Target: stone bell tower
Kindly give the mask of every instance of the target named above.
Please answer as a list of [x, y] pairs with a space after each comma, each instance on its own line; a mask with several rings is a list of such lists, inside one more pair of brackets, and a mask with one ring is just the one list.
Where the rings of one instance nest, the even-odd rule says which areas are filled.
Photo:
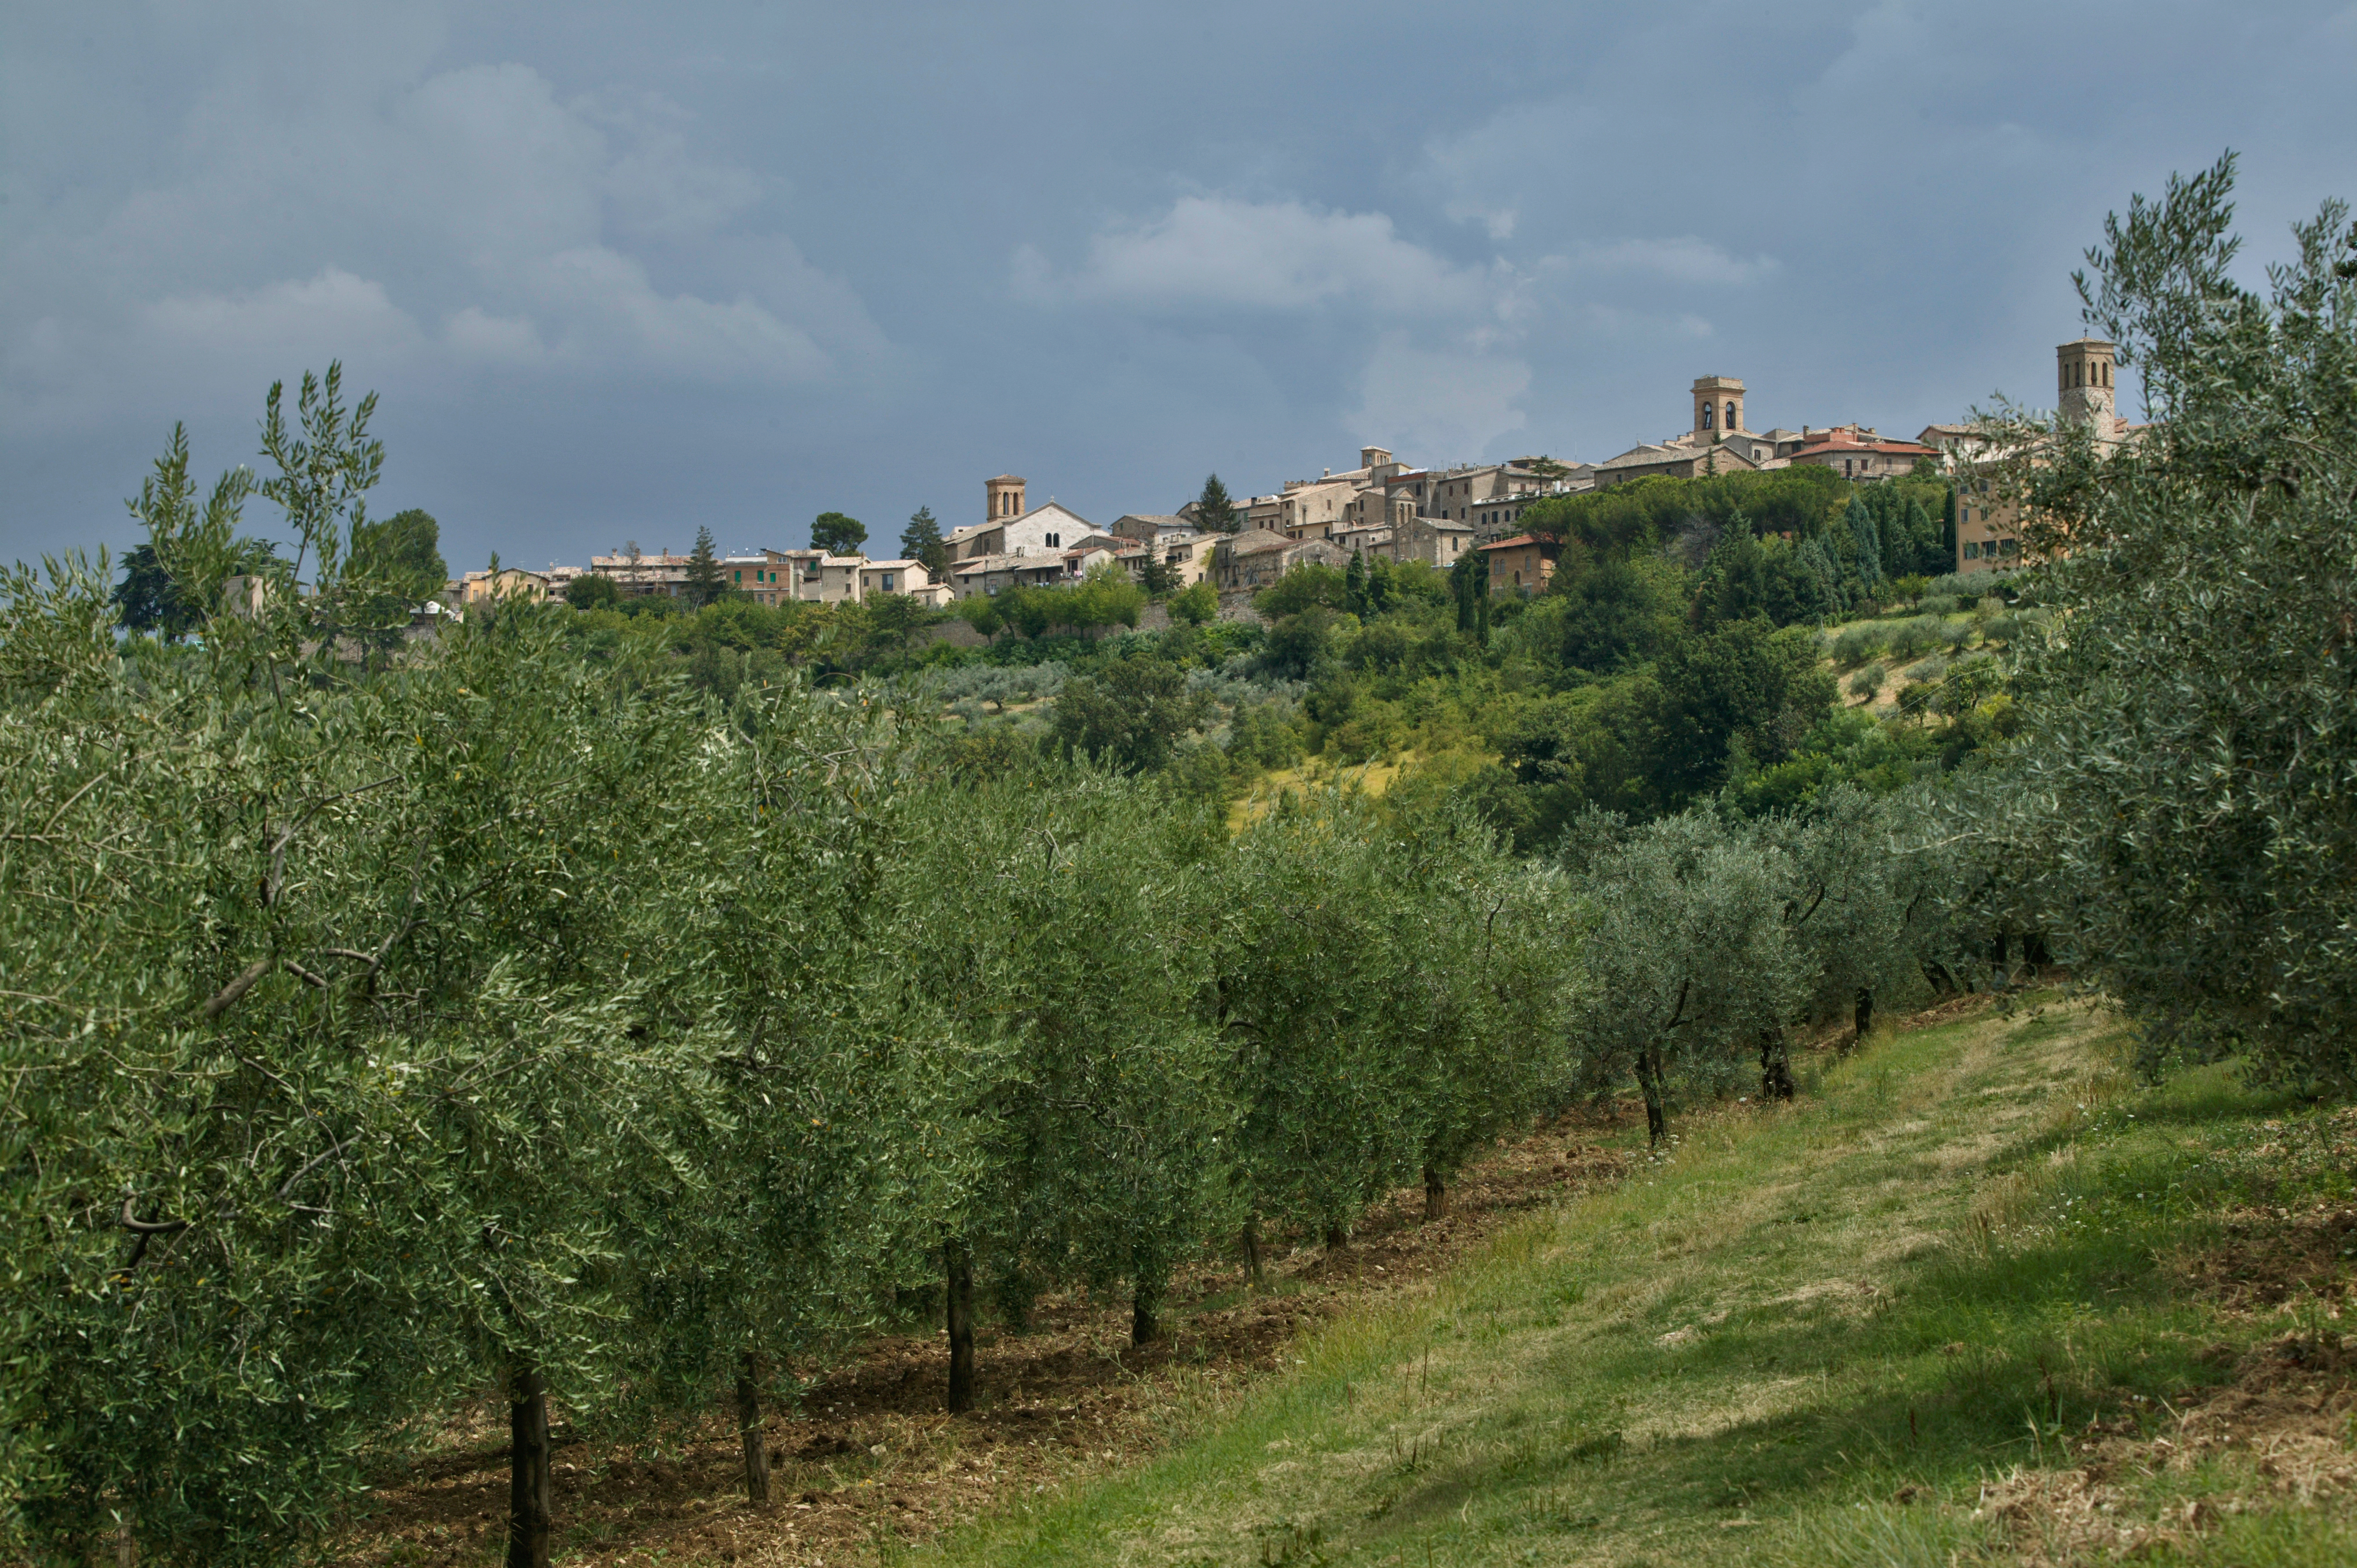
[[1697, 443], [1708, 445], [1729, 432], [1744, 431], [1744, 383], [1738, 380], [1711, 375], [1695, 381], [1692, 388], [1695, 415], [1693, 436]]
[[1003, 521], [1024, 515], [1026, 479], [1010, 475], [1003, 475], [986, 480], [987, 510], [986, 521], [994, 522]]
[[2107, 442], [2115, 438], [2115, 413], [2114, 387], [2115, 344], [2104, 340], [2083, 338], [2058, 346], [2058, 413], [2063, 422], [2091, 425], [2099, 440]]

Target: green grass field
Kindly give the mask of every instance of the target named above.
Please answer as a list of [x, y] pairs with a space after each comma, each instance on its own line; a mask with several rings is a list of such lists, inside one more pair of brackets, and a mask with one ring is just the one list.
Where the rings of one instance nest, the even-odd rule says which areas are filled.
[[2337, 1305], [2350, 1273], [2352, 1122], [2244, 1089], [2222, 1068], [2140, 1090], [2118, 1067], [2118, 1026], [2089, 1005], [2047, 997], [2040, 1005], [1899, 1033], [1826, 1069], [1792, 1108], [1725, 1107], [1684, 1117], [1676, 1146], [1615, 1192], [1571, 1203], [1503, 1235], [1472, 1262], [1404, 1305], [1362, 1310], [1305, 1341], [1297, 1371], [1230, 1408], [1198, 1412], [1188, 1435], [1143, 1468], [1032, 1501], [898, 1561], [950, 1564], [1687, 1563], [1902, 1564], [1989, 1561], [2344, 1563], [2357, 1562], [2348, 1392]]

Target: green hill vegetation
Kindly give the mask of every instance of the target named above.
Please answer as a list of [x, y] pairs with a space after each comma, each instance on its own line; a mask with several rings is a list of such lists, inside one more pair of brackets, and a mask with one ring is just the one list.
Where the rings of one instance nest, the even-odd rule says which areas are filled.
[[[928, 650], [909, 605], [776, 613], [723, 596], [686, 618], [494, 602], [430, 642], [402, 639], [427, 529], [368, 519], [383, 454], [333, 371], [267, 401], [263, 481], [235, 469], [200, 497], [178, 434], [136, 501], [161, 638], [131, 636], [103, 561], [0, 573], [0, 1036], [8, 1096], [0, 1226], [0, 1544], [26, 1561], [298, 1561], [487, 1410], [506, 1438], [505, 1561], [532, 1568], [575, 1549], [554, 1444], [661, 1446], [722, 1421], [748, 1507], [791, 1509], [769, 1482], [775, 1415], [879, 1335], [942, 1332], [926, 1378], [951, 1419], [994, 1397], [978, 1322], [1017, 1335], [1042, 1299], [1121, 1303], [1133, 1348], [1166, 1343], [1180, 1276], [1266, 1274], [1272, 1250], [1347, 1255], [1355, 1228], [1412, 1187], [1434, 1225], [1497, 1141], [1630, 1104], [1652, 1164], [1618, 1190], [1542, 1220], [1419, 1307], [1338, 1327], [1317, 1365], [1136, 1484], [976, 1539], [973, 1551], [1333, 1554], [1692, 1551], [1705, 1526], [1796, 1561], [2033, 1550], [2066, 1512], [2149, 1521], [2154, 1550], [2319, 1550], [2330, 1530], [2227, 1474], [2169, 1526], [2172, 1460], [2083, 1461], [2091, 1444], [2190, 1442], [2188, 1401], [2265, 1337], [2201, 1291], [2267, 1275], [2229, 1221], [2341, 1199], [2335, 1113], [2357, 1073], [2351, 639], [2357, 231], [2328, 206], [2260, 296], [2233, 282], [2226, 163], [2112, 224], [2085, 287], [2091, 318], [2142, 366], [2162, 419], [2136, 444], [1995, 417], [1987, 483], [2023, 504], [2040, 565], [1969, 607], [1925, 575], [1932, 489], [1786, 476], [1637, 488], [1551, 509], [1563, 569], [1547, 595], [1494, 603], [1467, 576], [1362, 568], [1279, 582], [1245, 628], [1188, 610], [1151, 636], [1062, 637], [1059, 624], [1123, 624], [1117, 583], [1023, 607], [983, 650]], [[2265, 1329], [2341, 1406], [2339, 1230]], [[1877, 1047], [1877, 1021], [2060, 975], [2076, 989], [2042, 1021], [1972, 1019]], [[284, 512], [298, 553], [281, 562], [240, 532], [256, 497]], [[1247, 790], [1386, 759], [1387, 788]], [[2348, 1440], [2339, 1428], [2298, 1484], [2321, 1497]], [[2298, 1133], [2229, 1158], [2253, 1117]], [[1865, 1048], [1828, 1071], [1803, 1047], [1834, 1039]]]

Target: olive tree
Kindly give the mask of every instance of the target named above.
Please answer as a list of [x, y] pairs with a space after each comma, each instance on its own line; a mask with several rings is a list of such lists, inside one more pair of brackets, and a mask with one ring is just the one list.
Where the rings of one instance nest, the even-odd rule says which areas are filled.
[[2013, 683], [2022, 722], [2003, 778], [1956, 826], [2019, 874], [2041, 928], [2069, 934], [2078, 963], [2138, 1019], [2153, 1068], [2169, 1053], [2244, 1052], [2264, 1076], [2346, 1090], [2357, 1070], [2357, 810], [2347, 784], [2357, 765], [2357, 641], [2349, 628], [2357, 579], [2357, 229], [2337, 199], [2293, 229], [2293, 250], [2255, 289], [2235, 279], [2231, 156], [2109, 219], [2079, 283], [2090, 323], [2117, 343], [2118, 363], [2139, 371], [2153, 422], [2124, 440], [2073, 422], [2003, 417], [1988, 422], [1998, 484], [2024, 503], [2028, 545], [2052, 557], [2030, 580], [2061, 635], [2027, 640]]
[[1617, 843], [1592, 843], [1575, 830], [1575, 886], [1587, 923], [1583, 950], [1588, 983], [1574, 1009], [1572, 1032], [1584, 1079], [1599, 1090], [1634, 1077], [1646, 1106], [1650, 1139], [1656, 1146], [1667, 1137], [1670, 1097], [1681, 1088], [1713, 1093], [1731, 1084], [1761, 1031], [1778, 1027], [1797, 1009], [1809, 982], [1805, 963], [1783, 916], [1783, 897], [1792, 875], [1781, 853], [1708, 813], [1691, 811], [1647, 825]]

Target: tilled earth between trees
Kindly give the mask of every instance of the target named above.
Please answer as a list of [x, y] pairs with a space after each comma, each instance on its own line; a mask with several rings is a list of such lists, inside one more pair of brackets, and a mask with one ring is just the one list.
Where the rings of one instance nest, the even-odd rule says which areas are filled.
[[[580, 1564], [693, 1563], [813, 1564], [872, 1559], [892, 1541], [924, 1538], [985, 1510], [1136, 1459], [1171, 1435], [1174, 1423], [1285, 1368], [1302, 1332], [1338, 1312], [1442, 1273], [1493, 1230], [1531, 1209], [1620, 1179], [1630, 1156], [1598, 1142], [1642, 1114], [1633, 1105], [1614, 1115], [1578, 1114], [1497, 1149], [1461, 1176], [1444, 1219], [1426, 1221], [1423, 1188], [1404, 1188], [1364, 1216], [1346, 1248], [1329, 1251], [1304, 1234], [1275, 1239], [1263, 1287], [1250, 1289], [1241, 1264], [1200, 1264], [1175, 1278], [1157, 1341], [1133, 1348], [1127, 1300], [1070, 1294], [1042, 1298], [1022, 1334], [977, 1326], [978, 1408], [955, 1418], [945, 1412], [946, 1343], [942, 1331], [880, 1337], [844, 1359], [792, 1409], [770, 1413], [770, 1502], [756, 1507], [744, 1498], [741, 1446], [719, 1390], [706, 1419], [635, 1444], [608, 1447], [565, 1439], [561, 1414], [554, 1460], [558, 1561]], [[504, 1550], [509, 1482], [503, 1406], [490, 1399], [455, 1423], [437, 1449], [385, 1479], [373, 1509], [339, 1541], [336, 1560], [357, 1564], [436, 1565], [494, 1562]]]

